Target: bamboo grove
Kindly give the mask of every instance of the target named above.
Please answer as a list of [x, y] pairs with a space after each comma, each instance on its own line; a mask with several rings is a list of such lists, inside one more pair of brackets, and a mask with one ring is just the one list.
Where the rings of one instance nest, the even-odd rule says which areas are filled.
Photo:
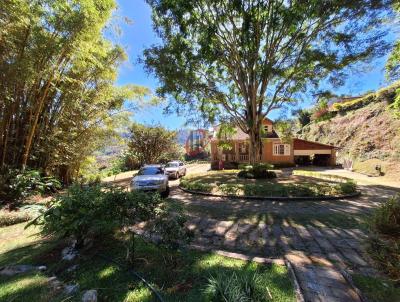
[[124, 100], [130, 96], [132, 89], [114, 86], [118, 67], [125, 58], [123, 49], [105, 38], [103, 33], [107, 29], [115, 7], [115, 0], [3, 0], [0, 9], [0, 165], [2, 169], [11, 168], [23, 169], [27, 168], [38, 169], [47, 174], [54, 174], [67, 183], [75, 176], [83, 159], [113, 134]]

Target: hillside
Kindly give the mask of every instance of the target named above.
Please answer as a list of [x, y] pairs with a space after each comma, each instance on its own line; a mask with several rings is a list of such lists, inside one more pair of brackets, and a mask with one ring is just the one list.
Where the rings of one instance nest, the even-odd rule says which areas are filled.
[[313, 122], [303, 127], [298, 136], [305, 139], [334, 145], [341, 148], [338, 153], [338, 160], [339, 164], [345, 158], [353, 159], [354, 163], [354, 170], [368, 174], [375, 174], [375, 165], [381, 165], [383, 170], [388, 176], [400, 173], [400, 119], [395, 116], [393, 110], [389, 109], [388, 105], [394, 100], [396, 85], [394, 85], [368, 95], [360, 99], [338, 104], [331, 106], [335, 116], [328, 120], [319, 122]]

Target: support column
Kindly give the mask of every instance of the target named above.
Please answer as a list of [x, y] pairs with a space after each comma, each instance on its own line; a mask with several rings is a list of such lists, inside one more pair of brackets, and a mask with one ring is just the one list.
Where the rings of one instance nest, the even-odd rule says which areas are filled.
[[336, 166], [336, 149], [332, 149], [331, 152], [330, 162], [330, 166]]
[[235, 141], [234, 147], [235, 149], [235, 154], [236, 162], [240, 162], [239, 153], [239, 142]]

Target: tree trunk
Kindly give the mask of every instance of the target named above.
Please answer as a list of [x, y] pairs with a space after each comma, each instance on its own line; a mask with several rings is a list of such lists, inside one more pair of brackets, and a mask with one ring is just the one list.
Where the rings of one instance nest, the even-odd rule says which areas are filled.
[[261, 151], [262, 151], [261, 146], [261, 139], [259, 126], [255, 126], [250, 129], [249, 134], [250, 141], [249, 148], [249, 160], [250, 164], [254, 164], [259, 162], [260, 161]]
[[48, 81], [44, 89], [43, 95], [41, 96], [39, 100], [36, 108], [34, 108], [35, 111], [33, 115], [33, 120], [30, 129], [28, 130], [28, 134], [26, 138], [26, 142], [23, 150], [21, 166], [22, 170], [25, 170], [30, 152], [34, 136], [35, 136], [36, 130], [39, 120], [39, 118], [43, 110], [44, 104], [53, 80], [54, 74], [53, 74]]

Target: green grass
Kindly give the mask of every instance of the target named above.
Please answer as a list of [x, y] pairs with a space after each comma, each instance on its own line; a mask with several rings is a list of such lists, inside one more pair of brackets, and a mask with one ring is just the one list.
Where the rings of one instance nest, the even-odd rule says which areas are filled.
[[54, 298], [53, 294], [50, 290], [47, 285], [47, 278], [44, 274], [28, 273], [29, 274], [20, 275], [12, 277], [0, 277], [0, 301], [50, 301]]
[[204, 192], [211, 192], [215, 194], [234, 195], [273, 197], [308, 197], [337, 195], [348, 194], [344, 187], [348, 184], [336, 181], [319, 179], [314, 177], [304, 176], [279, 177], [273, 180], [263, 179], [246, 179], [237, 177], [237, 170], [231, 170], [229, 171], [213, 171], [203, 174], [192, 175], [184, 178], [181, 182], [181, 186], [188, 189]]
[[400, 288], [390, 281], [382, 279], [384, 278], [369, 277], [357, 274], [354, 274], [352, 277], [355, 284], [363, 293], [365, 295], [369, 302], [396, 302], [400, 301]]
[[[101, 243], [90, 251], [82, 254], [77, 261], [78, 269], [73, 272], [67, 272], [67, 268], [76, 263], [66, 263], [60, 260], [61, 250], [66, 244], [62, 241], [42, 241], [39, 237], [34, 235], [37, 230], [23, 230], [24, 223], [0, 229], [0, 244], [1, 248], [0, 257], [0, 265], [18, 263], [23, 264], [46, 265], [49, 269], [44, 273], [23, 274], [16, 277], [0, 277], [0, 301], [80, 301], [82, 292], [88, 289], [98, 289], [100, 301], [154, 301], [154, 297], [146, 286], [140, 282], [126, 269], [125, 254], [122, 238], [106, 239], [102, 238]], [[275, 301], [295, 301], [293, 289], [285, 267], [276, 265], [268, 266], [228, 258], [211, 253], [205, 253], [194, 251], [187, 251], [171, 252], [137, 239], [136, 244], [134, 269], [139, 272], [160, 291], [166, 301], [208, 301], [204, 291], [209, 277], [218, 273], [229, 274], [235, 273], [240, 276], [257, 272], [270, 291]], [[46, 279], [54, 274], [64, 283], [78, 283], [81, 291], [77, 296], [69, 298], [63, 297], [58, 293], [50, 291]], [[123, 264], [123, 269], [105, 260], [98, 255], [104, 255]], [[12, 241], [6, 239], [7, 235], [14, 236]]]

